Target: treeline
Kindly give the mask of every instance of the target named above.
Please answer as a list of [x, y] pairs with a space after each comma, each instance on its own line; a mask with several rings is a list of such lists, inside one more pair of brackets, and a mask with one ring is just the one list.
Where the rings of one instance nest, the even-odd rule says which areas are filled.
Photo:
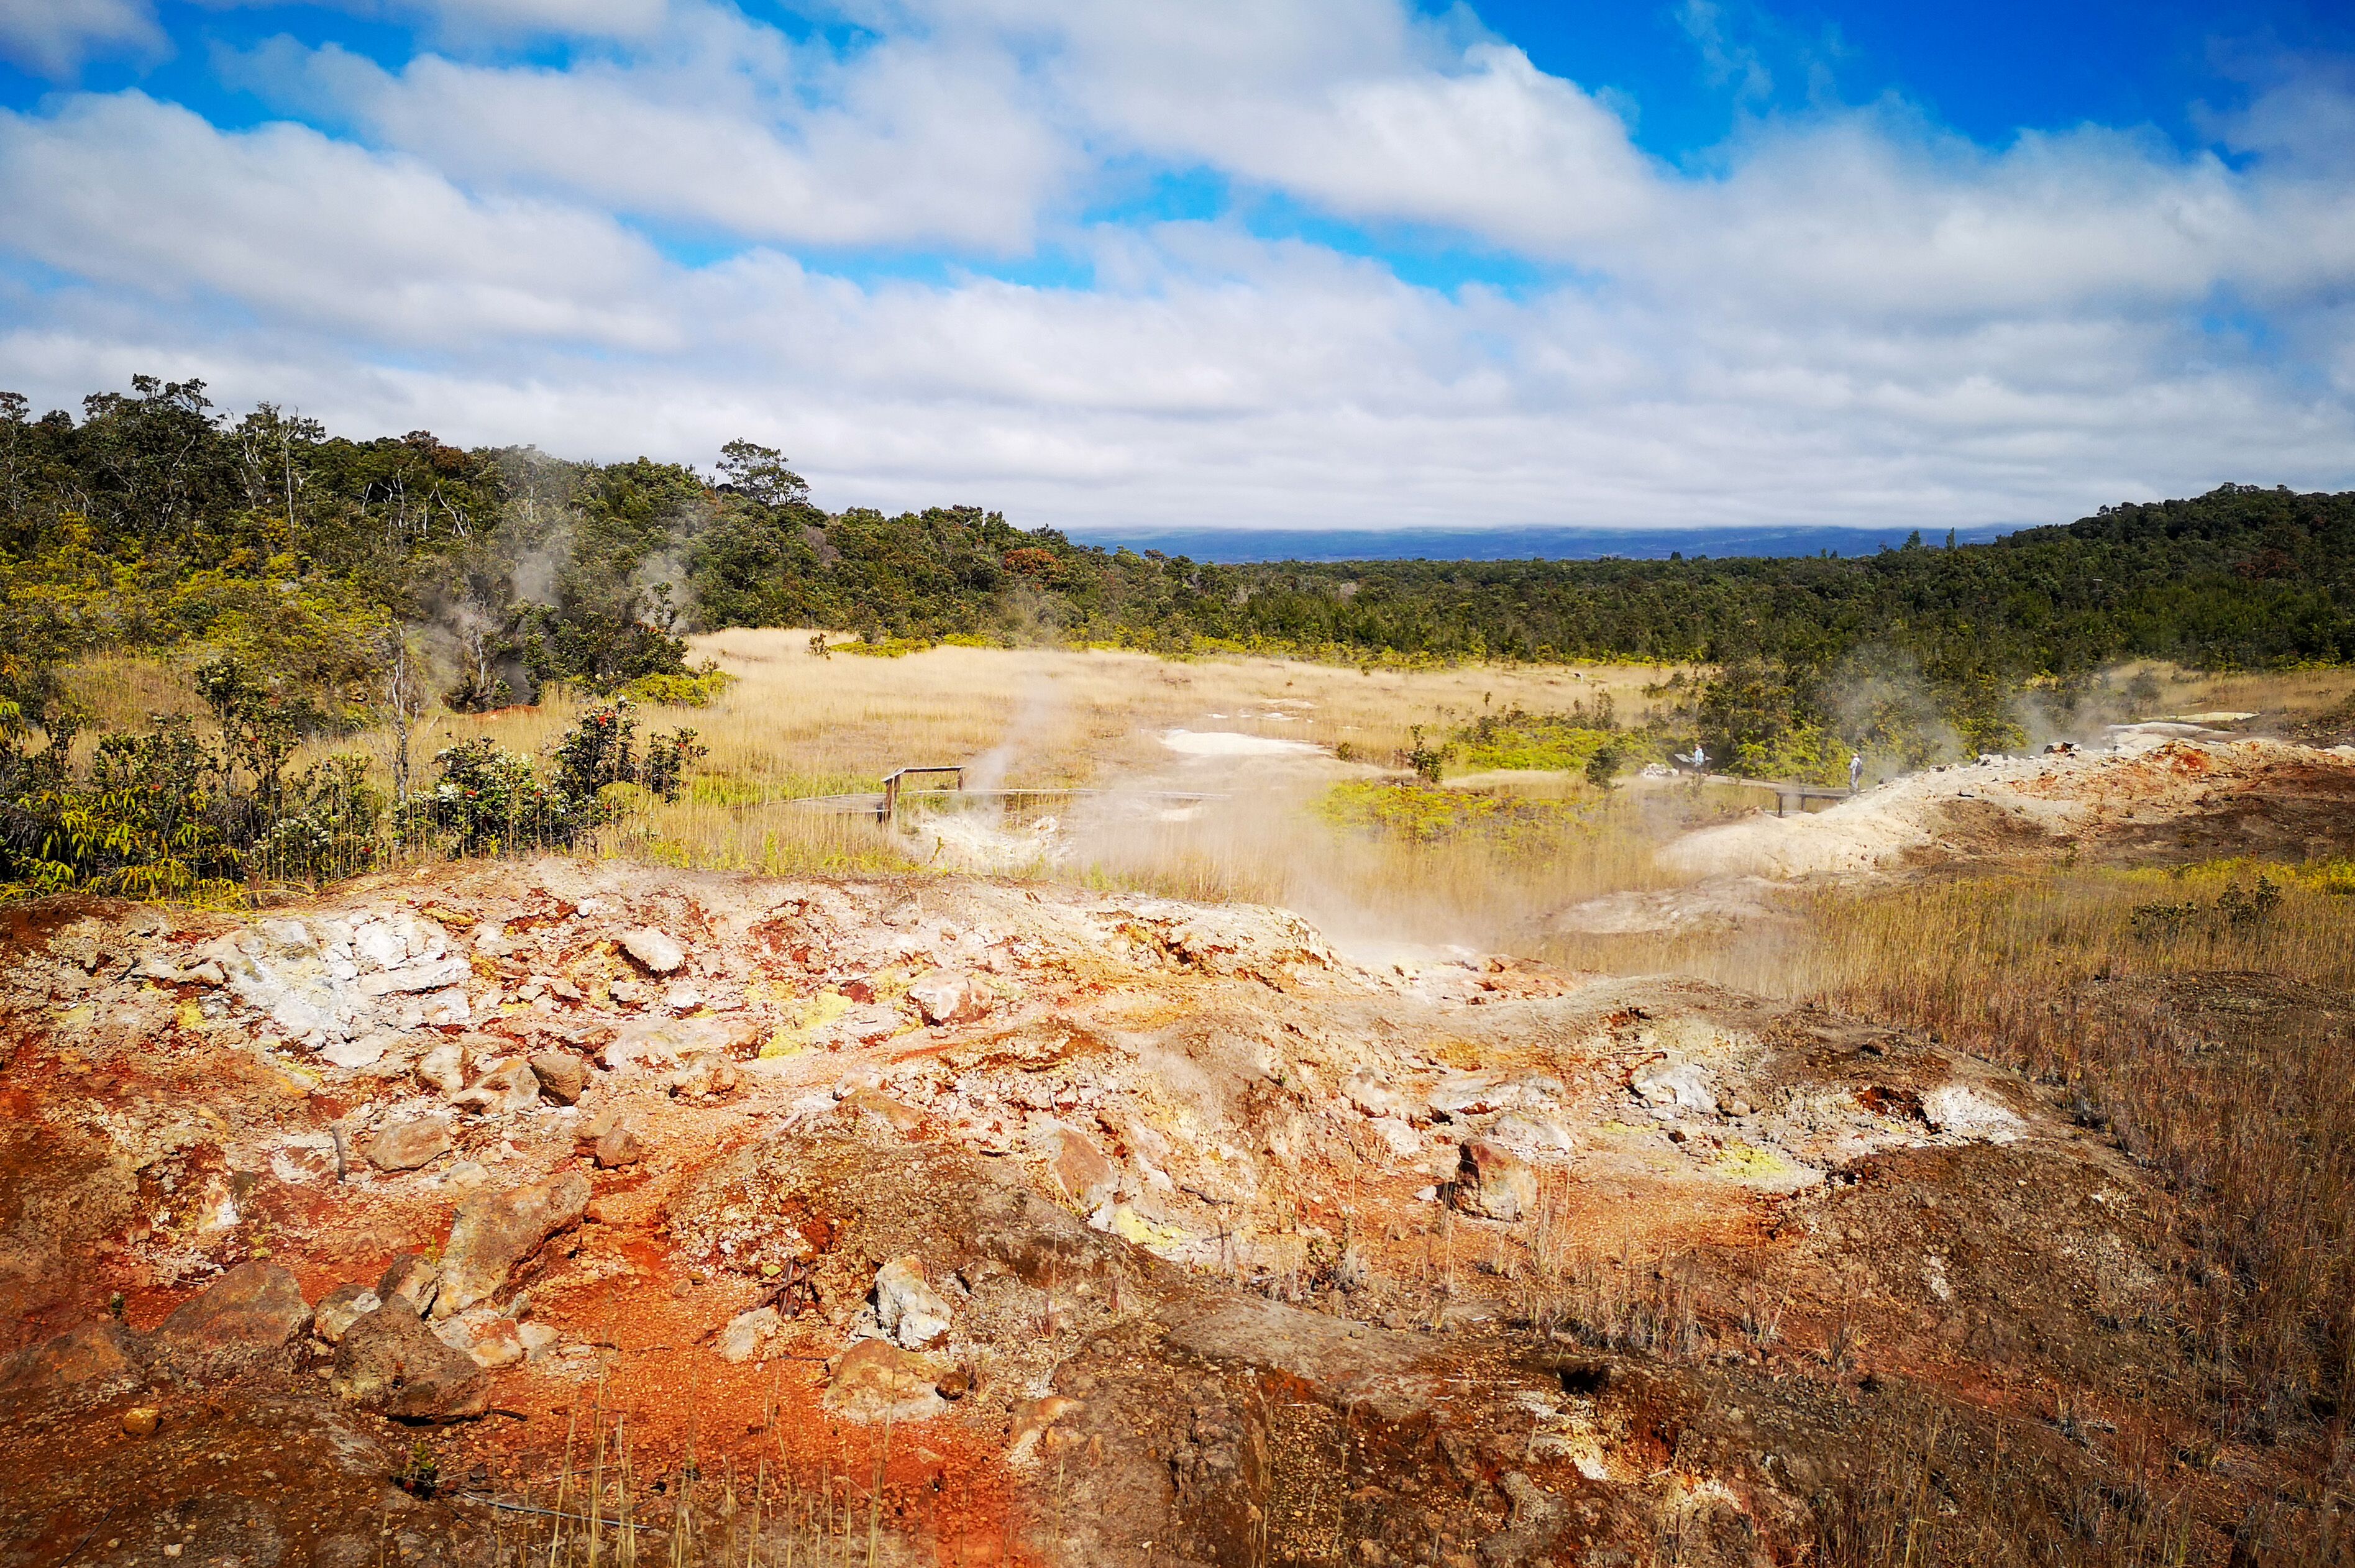
[[233, 652], [285, 683], [312, 724], [355, 722], [384, 683], [388, 641], [422, 632], [441, 698], [465, 708], [527, 699], [550, 679], [604, 692], [687, 677], [682, 633], [729, 625], [812, 625], [861, 633], [870, 643], [966, 638], [1124, 645], [1177, 653], [1237, 648], [1352, 661], [1638, 659], [1710, 665], [1715, 675], [1684, 690], [1683, 723], [1718, 757], [1806, 770], [1852, 746], [1997, 745], [2016, 737], [2022, 685], [2065, 708], [2092, 673], [2121, 658], [2147, 655], [2205, 667], [2347, 662], [2355, 652], [2355, 497], [2229, 485], [2194, 500], [2106, 508], [2097, 516], [1955, 549], [1916, 543], [1863, 558], [1211, 565], [1146, 551], [1093, 549], [970, 506], [900, 514], [821, 509], [778, 452], [731, 442], [710, 474], [663, 462], [574, 463], [526, 449], [456, 449], [424, 432], [354, 440], [268, 405], [234, 418], [212, 408], [201, 385], [138, 377], [130, 391], [87, 397], [80, 418], [0, 393], [0, 688], [30, 716], [59, 712], [59, 669], [93, 651], [199, 645]]

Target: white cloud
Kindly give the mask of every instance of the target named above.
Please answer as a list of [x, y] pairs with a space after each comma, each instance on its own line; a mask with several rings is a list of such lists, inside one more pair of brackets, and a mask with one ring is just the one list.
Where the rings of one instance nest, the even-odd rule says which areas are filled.
[[884, 44], [845, 64], [821, 49], [795, 51], [773, 43], [755, 59], [728, 49], [696, 49], [682, 57], [624, 67], [596, 61], [569, 69], [478, 66], [425, 55], [395, 74], [340, 49], [265, 51], [243, 74], [357, 124], [373, 141], [409, 151], [479, 186], [561, 191], [641, 216], [685, 221], [740, 237], [833, 247], [941, 243], [1002, 255], [1031, 245], [1038, 211], [1080, 171], [1076, 154], [1025, 109], [1010, 66], [991, 57], [957, 66], [929, 51]]
[[197, 0], [201, 4], [218, 10], [292, 8], [310, 5], [365, 17], [419, 25], [442, 40], [469, 45], [544, 37], [583, 38], [645, 39], [656, 36], [671, 17], [669, 0]]
[[[74, 97], [0, 122], [0, 249], [53, 275], [0, 282], [0, 360], [57, 404], [138, 370], [205, 375], [229, 398], [279, 397], [355, 428], [702, 461], [740, 433], [788, 450], [833, 504], [986, 502], [1029, 524], [1891, 523], [1928, 527], [2073, 515], [2107, 500], [2203, 490], [2226, 478], [2343, 487], [2355, 434], [2355, 171], [2330, 151], [2351, 100], [2331, 82], [2299, 79], [2231, 122], [2234, 161], [2100, 127], [1976, 147], [1891, 104], [1754, 123], [1701, 175], [1645, 157], [1608, 104], [1458, 22], [1422, 22], [1390, 0], [1204, 0], [1183, 9], [996, 0], [866, 14], [879, 37], [856, 48], [793, 41], [731, 11], [676, 0], [661, 34], [555, 67], [485, 60], [454, 45], [391, 69], [287, 44], [247, 59], [248, 76], [368, 144], [285, 123], [230, 133], [137, 94]], [[1428, 224], [1561, 267], [1560, 281], [1504, 291], [1411, 287], [1382, 260], [1251, 235], [1238, 221], [1082, 223], [1092, 182], [1199, 167], [1358, 222]], [[945, 281], [851, 282], [809, 250], [932, 246]], [[1044, 289], [954, 269], [1048, 243], [1071, 257], [1083, 282]], [[669, 260], [628, 226], [645, 217], [741, 238], [736, 253], [698, 267]]]
[[0, 207], [13, 215], [8, 248], [63, 273], [166, 302], [201, 295], [233, 301], [268, 319], [353, 334], [376, 345], [441, 349], [463, 345], [485, 334], [652, 350], [670, 344], [674, 329], [645, 308], [642, 291], [655, 268], [652, 249], [604, 217], [543, 203], [472, 200], [413, 160], [375, 155], [301, 127], [281, 124], [234, 133], [219, 132], [186, 110], [127, 93], [72, 99], [53, 117], [0, 113]]
[[0, 0], [0, 57], [39, 75], [54, 79], [69, 79], [92, 56], [122, 52], [154, 58], [168, 52], [168, 44], [148, 0]]

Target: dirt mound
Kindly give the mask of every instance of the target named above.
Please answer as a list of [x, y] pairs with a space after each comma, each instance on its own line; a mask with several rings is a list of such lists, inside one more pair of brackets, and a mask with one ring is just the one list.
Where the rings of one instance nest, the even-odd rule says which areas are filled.
[[2228, 853], [2305, 852], [2310, 842], [2333, 853], [2355, 847], [2355, 747], [2325, 750], [2265, 739], [2206, 740], [2122, 732], [2115, 747], [2026, 757], [1992, 757], [1911, 774], [1817, 813], [1756, 817], [1689, 834], [1663, 850], [1663, 863], [1691, 875], [1786, 878], [1884, 871], [1926, 862], [2075, 849], [2131, 860], [2141, 852], [2215, 846]]
[[[1673, 1542], [1690, 1563], [1796, 1561], [1880, 1504], [1856, 1457], [1921, 1425], [1958, 1454], [2003, 1452], [2018, 1489], [2098, 1512], [2138, 1485], [2125, 1467], [2182, 1436], [2162, 1283], [2179, 1260], [2165, 1195], [2034, 1086], [1921, 1037], [1686, 983], [1574, 976], [1499, 959], [1358, 965], [1287, 913], [958, 881], [766, 881], [550, 861], [368, 882], [250, 921], [112, 906], [20, 916], [7, 957], [0, 1283], [10, 1305], [12, 1489], [0, 1563], [152, 1561], [168, 1536], [199, 1555], [325, 1561], [490, 1561], [578, 1504], [591, 1432], [633, 1466], [606, 1503], [715, 1557], [803, 1538], [853, 1499], [883, 1562], [1120, 1563], [1578, 1562]], [[146, 1357], [165, 1315], [260, 1261], [333, 1312], [230, 1368]], [[453, 1361], [447, 1409], [339, 1403], [361, 1351], [431, 1336], [490, 1377], [488, 1394]], [[441, 1494], [425, 1503], [391, 1489], [420, 1434], [382, 1409], [426, 1420]], [[2203, 1551], [2230, 1522], [2222, 1481], [2189, 1474], [2179, 1489]], [[44, 1361], [52, 1335], [115, 1318], [129, 1339], [110, 1357], [87, 1335]], [[419, 1165], [367, 1152], [426, 1117]], [[2080, 1441], [2054, 1427], [2053, 1389], [2072, 1393]]]

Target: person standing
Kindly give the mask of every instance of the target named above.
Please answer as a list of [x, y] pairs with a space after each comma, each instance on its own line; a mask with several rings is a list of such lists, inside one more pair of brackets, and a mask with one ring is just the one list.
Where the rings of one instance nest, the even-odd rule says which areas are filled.
[[1859, 791], [1864, 765], [1860, 753], [1852, 753], [1849, 766], [1849, 786], [1852, 796]]

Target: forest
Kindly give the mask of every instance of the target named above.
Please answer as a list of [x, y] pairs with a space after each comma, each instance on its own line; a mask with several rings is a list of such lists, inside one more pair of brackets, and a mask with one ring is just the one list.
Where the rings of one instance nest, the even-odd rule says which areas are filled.
[[575, 462], [524, 447], [459, 449], [426, 432], [353, 438], [267, 402], [241, 415], [215, 407], [203, 383], [147, 377], [85, 398], [79, 416], [0, 391], [0, 754], [23, 850], [29, 758], [82, 728], [64, 673], [96, 653], [170, 654], [200, 667], [225, 739], [270, 747], [401, 720], [432, 703], [476, 711], [529, 700], [550, 681], [602, 695], [690, 702], [699, 693], [684, 634], [733, 625], [806, 626], [858, 634], [854, 651], [889, 653], [944, 640], [1128, 647], [1183, 657], [1236, 650], [1354, 663], [1639, 660], [1694, 666], [1674, 691], [1678, 738], [1753, 770], [1820, 775], [1867, 745], [1916, 762], [1953, 750], [2019, 744], [2022, 694], [2064, 713], [2102, 669], [2133, 657], [2211, 668], [2338, 663], [2355, 656], [2355, 497], [2229, 483], [2197, 498], [2105, 507], [2095, 516], [1961, 546], [1921, 540], [1862, 557], [1211, 565], [1150, 551], [1092, 548], [970, 504], [900, 514], [825, 510], [778, 450], [732, 440], [709, 471], [655, 461]]

